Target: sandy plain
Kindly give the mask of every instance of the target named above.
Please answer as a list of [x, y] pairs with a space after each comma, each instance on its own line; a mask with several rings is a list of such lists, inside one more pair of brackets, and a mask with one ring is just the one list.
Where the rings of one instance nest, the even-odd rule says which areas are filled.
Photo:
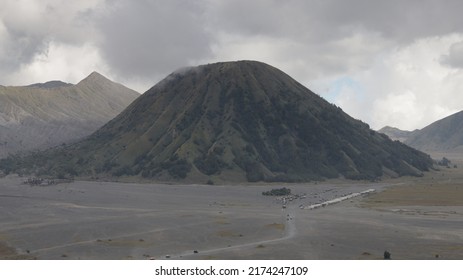
[[[216, 185], [181, 185], [78, 181], [48, 186], [32, 186], [22, 183], [24, 178], [10, 176], [0, 179], [0, 259], [238, 259], [382, 259], [385, 250], [389, 251], [394, 259], [463, 259], [463, 173], [461, 167], [429, 172], [423, 177], [391, 179], [376, 183], [349, 181], [330, 181], [304, 184]], [[364, 197], [358, 197], [333, 205], [313, 210], [304, 210], [299, 207], [318, 203], [371, 188], [377, 189], [377, 193]], [[284, 186], [292, 189], [292, 193], [306, 196], [287, 202], [287, 208], [282, 208], [282, 201], [273, 197], [263, 196], [262, 192]]]

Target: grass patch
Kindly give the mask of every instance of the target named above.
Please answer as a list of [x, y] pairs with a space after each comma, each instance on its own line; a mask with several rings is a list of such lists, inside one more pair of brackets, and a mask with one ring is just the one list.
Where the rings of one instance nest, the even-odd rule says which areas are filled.
[[283, 230], [285, 229], [285, 225], [280, 223], [271, 223], [273, 224], [269, 224], [265, 226], [267, 228], [279, 230]]
[[456, 184], [419, 184], [400, 186], [387, 189], [379, 193], [373, 195], [364, 200], [361, 206], [370, 207], [406, 206], [463, 206], [463, 186]]
[[6, 245], [5, 243], [1, 242], [0, 243], [0, 259], [7, 257], [13, 256], [16, 255], [16, 250], [13, 248]]
[[239, 234], [232, 232], [234, 231], [226, 230], [222, 230], [217, 232], [217, 235], [221, 237], [236, 237], [240, 236]]

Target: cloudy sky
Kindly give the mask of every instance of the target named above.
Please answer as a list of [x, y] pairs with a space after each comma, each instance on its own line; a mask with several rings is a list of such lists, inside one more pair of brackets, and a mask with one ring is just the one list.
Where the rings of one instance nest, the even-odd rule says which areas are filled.
[[463, 109], [463, 1], [457, 0], [336, 0], [194, 0], [0, 0], [0, 85], [22, 85], [59, 79], [68, 82], [76, 83], [95, 70], [142, 93], [176, 68], [213, 62], [248, 59], [263, 61], [281, 69], [329, 101], [336, 104], [349, 114], [368, 123], [375, 130], [387, 125], [410, 130], [423, 127], [436, 120]]

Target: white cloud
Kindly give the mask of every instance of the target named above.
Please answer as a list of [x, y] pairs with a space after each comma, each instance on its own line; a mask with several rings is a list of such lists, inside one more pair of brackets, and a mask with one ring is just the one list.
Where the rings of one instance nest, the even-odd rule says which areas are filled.
[[[92, 20], [86, 20], [93, 9], [98, 9], [104, 0], [67, 1], [61, 0], [45, 0], [41, 1], [27, 0], [1, 0], [0, 19], [0, 84], [12, 82], [21, 84], [32, 79], [38, 75], [19, 77], [18, 73], [25, 73], [27, 66], [31, 69], [40, 67], [40, 63], [43, 62], [44, 71], [34, 71], [52, 74], [59, 71], [50, 71], [49, 67], [53, 58], [44, 59], [48, 52], [62, 52], [63, 60], [67, 60], [82, 46], [94, 45], [98, 32], [92, 25]], [[60, 67], [60, 73], [69, 72], [67, 76], [72, 76], [75, 68], [83, 64], [80, 64], [66, 68]], [[11, 79], [16, 76], [24, 81], [15, 81]], [[64, 53], [66, 49], [70, 50], [69, 54]], [[48, 77], [48, 79], [55, 79], [60, 77]]]
[[45, 52], [36, 54], [30, 63], [23, 64], [15, 73], [3, 78], [11, 85], [24, 85], [39, 82], [46, 82], [51, 78], [68, 82], [76, 83], [88, 75], [93, 71], [97, 71], [105, 75], [110, 72], [104, 61], [101, 58], [98, 49], [90, 44], [86, 44], [82, 46], [69, 45], [51, 42]]
[[7, 29], [2, 20], [0, 20], [0, 42], [5, 42], [1, 44], [0, 45], [0, 61], [3, 60], [6, 55], [8, 42], [9, 42], [9, 35]]
[[463, 68], [463, 41], [462, 41], [455, 43], [450, 46], [448, 54], [442, 55], [441, 57], [441, 61], [442, 63], [451, 67], [458, 68]]
[[398, 92], [391, 92], [382, 98], [374, 101], [372, 106], [373, 110], [372, 115], [375, 120], [375, 123], [400, 123], [405, 120], [412, 119], [422, 119], [424, 114], [423, 108], [417, 106], [417, 100], [416, 93], [409, 90]]
[[426, 38], [418, 40], [411, 44], [403, 47], [394, 49], [377, 58], [368, 70], [351, 73], [352, 79], [361, 84], [366, 97], [361, 100], [352, 99], [353, 93], [348, 91], [340, 91], [334, 100], [340, 106], [348, 113], [367, 122], [375, 129], [388, 125], [410, 130], [423, 127], [434, 121], [457, 111], [463, 110], [463, 96], [457, 93], [462, 89], [461, 83], [463, 72], [442, 65], [440, 58], [449, 48], [453, 44], [462, 40], [463, 34], [453, 34], [447, 36]]

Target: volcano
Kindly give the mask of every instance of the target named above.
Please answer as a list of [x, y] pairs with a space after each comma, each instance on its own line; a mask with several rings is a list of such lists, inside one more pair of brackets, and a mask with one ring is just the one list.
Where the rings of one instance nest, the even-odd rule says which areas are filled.
[[375, 179], [384, 176], [420, 175], [432, 165], [432, 159], [427, 155], [370, 129], [368, 125], [347, 115], [338, 107], [329, 103], [281, 71], [264, 63], [252, 61], [217, 63], [182, 69], [171, 74], [138, 98], [123, 112], [85, 140], [78, 143], [22, 159], [9, 165], [43, 174], [56, 174], [86, 177], [132, 177], [163, 181], [170, 180], [185, 180], [190, 182], [259, 181], [304, 181], [328, 178]]
[[35, 150], [41, 150], [67, 143], [74, 142], [88, 136], [116, 116], [141, 94], [113, 81], [94, 71], [87, 77], [75, 85], [59, 81], [52, 81], [24, 86], [0, 86], [0, 159], [10, 154]]

